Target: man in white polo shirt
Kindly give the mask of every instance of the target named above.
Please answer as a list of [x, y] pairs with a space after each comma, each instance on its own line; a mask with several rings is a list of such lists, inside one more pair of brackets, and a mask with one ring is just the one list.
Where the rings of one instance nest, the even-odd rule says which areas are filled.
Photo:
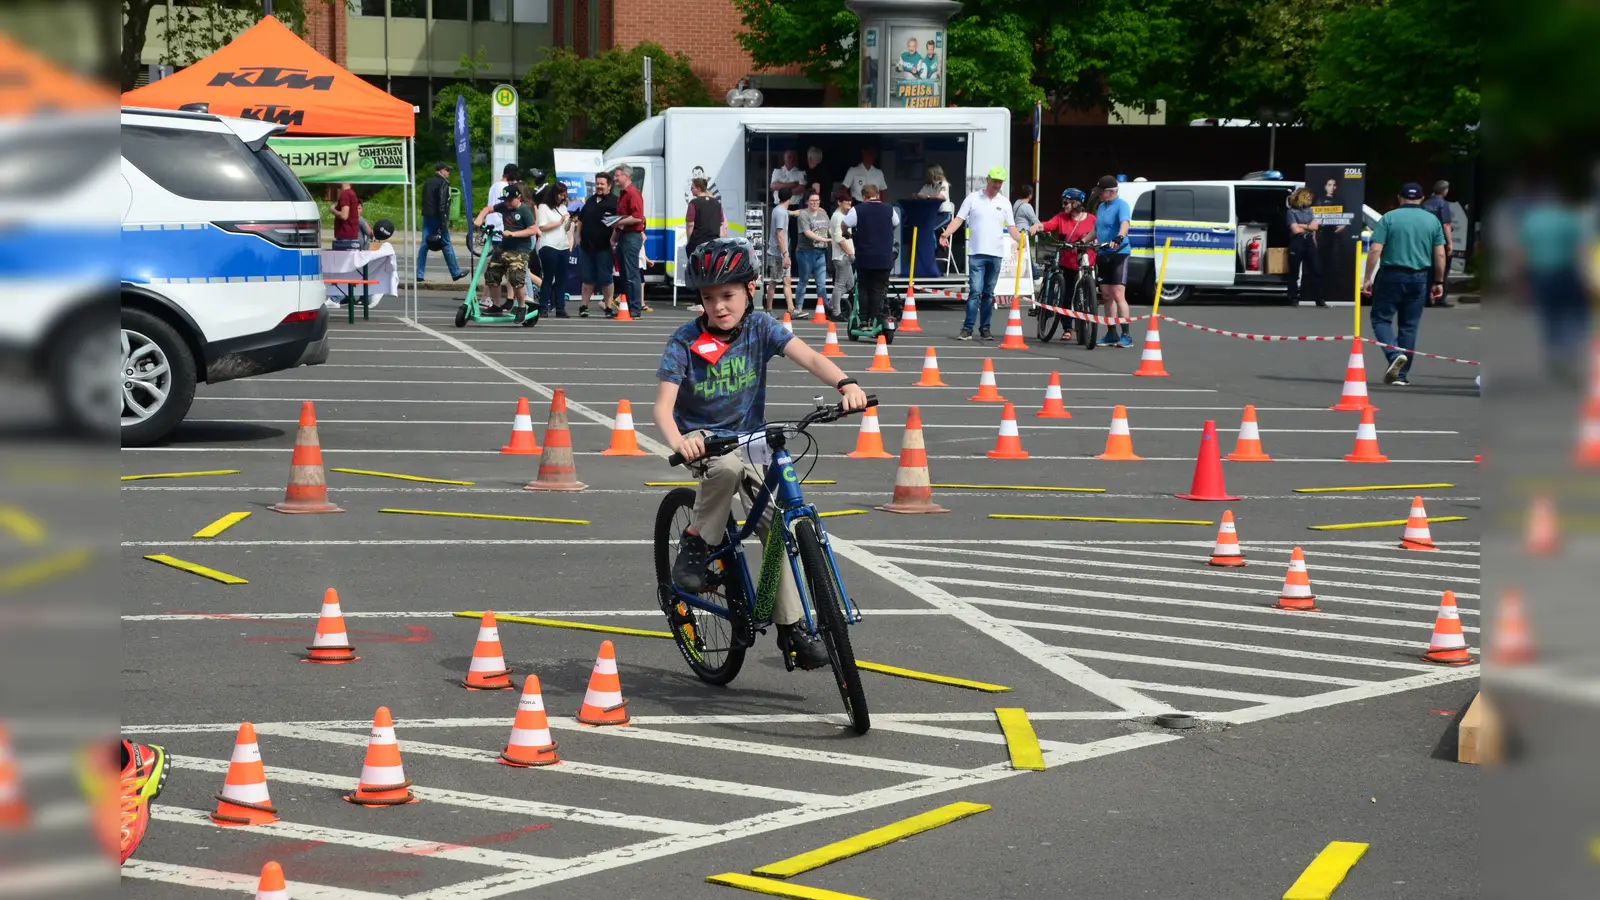
[[887, 183], [883, 172], [875, 165], [877, 153], [876, 147], [864, 147], [861, 152], [861, 163], [848, 169], [843, 180], [851, 192], [854, 200], [858, 204], [864, 200], [863, 189], [866, 184], [872, 184], [878, 187], [880, 195], [887, 189]]
[[782, 155], [782, 165], [772, 170], [769, 186], [772, 192], [773, 203], [779, 202], [781, 192], [788, 191], [797, 197], [805, 188], [805, 171], [797, 167], [797, 155], [794, 149], [786, 149]]
[[995, 166], [988, 171], [984, 189], [967, 196], [954, 218], [939, 235], [940, 246], [948, 246], [950, 235], [965, 224], [970, 230], [967, 248], [969, 275], [969, 290], [965, 319], [957, 339], [971, 340], [975, 323], [979, 325], [981, 340], [993, 341], [990, 329], [996, 287], [1002, 256], [1007, 252], [1002, 235], [1008, 233], [1020, 246], [1021, 236], [1015, 222], [1011, 202], [1000, 192], [1007, 175], [1005, 167]]

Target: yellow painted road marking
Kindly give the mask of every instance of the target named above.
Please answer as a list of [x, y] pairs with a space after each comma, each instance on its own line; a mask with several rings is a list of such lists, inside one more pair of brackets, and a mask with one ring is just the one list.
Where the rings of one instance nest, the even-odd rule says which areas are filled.
[[213, 538], [252, 515], [249, 511], [230, 513], [214, 521], [192, 535], [193, 538], [206, 539]]
[[842, 859], [848, 858], [942, 826], [954, 821], [990, 810], [990, 805], [965, 802], [957, 802], [782, 860], [753, 869], [752, 873], [766, 878], [787, 879]]
[[[1407, 525], [1409, 520], [1405, 519], [1309, 526], [1309, 530], [1328, 531], [1346, 530], [1381, 527], [1399, 527]], [[1428, 523], [1468, 521], [1467, 517], [1457, 516], [1440, 516], [1427, 518]]]
[[48, 530], [44, 523], [26, 511], [16, 507], [2, 507], [0, 511], [0, 529], [8, 532], [21, 543], [30, 544], [42, 543], [48, 537]]
[[[643, 484], [650, 487], [698, 487], [699, 481], [648, 481]], [[837, 485], [837, 480], [807, 479], [799, 482], [803, 485]]]
[[1041, 771], [1046, 768], [1036, 733], [1023, 708], [995, 708], [995, 714], [1007, 742], [1012, 768]]
[[10, 567], [0, 572], [0, 591], [14, 590], [50, 580], [84, 567], [93, 558], [87, 549], [66, 551], [51, 556]]
[[504, 515], [494, 514], [436, 511], [390, 508], [383, 508], [378, 511], [383, 513], [443, 517], [465, 518], [504, 521], [517, 521], [588, 526], [592, 523], [588, 520], [558, 518]]
[[1110, 517], [1039, 515], [1005, 514], [989, 514], [988, 518], [996, 519], [1046, 521], [1068, 521], [1140, 524], [1161, 524], [1207, 526], [1214, 525], [1215, 521], [1205, 520], [1188, 520]]
[[[575, 630], [591, 631], [642, 637], [670, 639], [674, 636], [670, 632], [601, 625], [572, 621], [521, 616], [496, 613], [496, 622], [509, 622]], [[484, 613], [477, 611], [462, 611], [452, 614], [456, 617], [482, 619]]]
[[1370, 845], [1364, 843], [1334, 841], [1329, 844], [1304, 871], [1294, 884], [1283, 896], [1283, 900], [1328, 900], [1352, 868], [1364, 854]]
[[869, 510], [855, 509], [839, 510], [820, 512], [819, 517], [824, 518], [859, 515], [863, 515], [868, 514]]
[[706, 882], [743, 889], [759, 893], [798, 900], [868, 900], [860, 896], [750, 876], [739, 873], [725, 873], [706, 877]]
[[1030, 491], [1045, 492], [1106, 493], [1106, 488], [1094, 488], [1030, 485], [994, 485], [943, 483], [934, 483], [929, 487], [944, 489]]
[[248, 584], [247, 580], [239, 577], [164, 554], [156, 554], [143, 557], [149, 560], [226, 584]]
[[862, 670], [899, 677], [971, 689], [991, 693], [1008, 692], [1013, 690], [1007, 686], [923, 672], [887, 665], [858, 660], [857, 667]]
[[1293, 490], [1298, 493], [1321, 493], [1396, 490], [1437, 489], [1455, 488], [1453, 483], [1427, 483], [1423, 484], [1374, 485], [1331, 487], [1299, 488]]
[[1591, 856], [1595, 862], [1600, 863], [1600, 835], [1591, 840], [1589, 847]]
[[240, 474], [242, 470], [208, 470], [201, 471], [124, 475], [120, 476], [120, 481], [128, 481], [156, 479], [213, 476]]
[[341, 473], [402, 480], [417, 482], [465, 486], [474, 486], [475, 482], [469, 481], [433, 478], [396, 473], [346, 468], [332, 468], [328, 471]]

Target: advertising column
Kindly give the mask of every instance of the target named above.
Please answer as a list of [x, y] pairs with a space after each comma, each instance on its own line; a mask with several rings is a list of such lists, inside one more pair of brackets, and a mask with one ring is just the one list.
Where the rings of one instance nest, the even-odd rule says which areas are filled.
[[1317, 239], [1325, 296], [1331, 302], [1352, 302], [1356, 284], [1355, 275], [1356, 245], [1365, 226], [1363, 211], [1365, 200], [1365, 163], [1341, 163], [1337, 164], [1307, 164], [1305, 182], [1313, 197], [1311, 210], [1320, 225]]
[[858, 42], [861, 62], [859, 106], [869, 108], [938, 108], [946, 105], [946, 23], [962, 6], [957, 0], [847, 0], [846, 6], [859, 17], [862, 26]]

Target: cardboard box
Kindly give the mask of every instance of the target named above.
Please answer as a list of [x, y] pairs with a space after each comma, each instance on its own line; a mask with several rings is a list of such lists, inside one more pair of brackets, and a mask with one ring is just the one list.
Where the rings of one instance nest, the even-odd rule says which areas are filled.
[[1288, 274], [1287, 248], [1274, 247], [1267, 250], [1266, 263], [1266, 274], [1274, 275], [1279, 274]]

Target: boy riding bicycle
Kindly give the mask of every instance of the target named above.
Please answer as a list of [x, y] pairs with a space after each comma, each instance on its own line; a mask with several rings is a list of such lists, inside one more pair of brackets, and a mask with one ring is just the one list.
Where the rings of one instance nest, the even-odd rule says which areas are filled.
[[[665, 347], [659, 367], [654, 419], [669, 446], [683, 457], [700, 482], [692, 523], [684, 532], [672, 571], [673, 581], [686, 591], [704, 592], [711, 545], [721, 543], [737, 490], [751, 500], [761, 491], [765, 472], [753, 462], [766, 447], [762, 436], [768, 361], [775, 356], [785, 356], [843, 394], [841, 405], [849, 412], [866, 408], [867, 396], [854, 379], [765, 314], [752, 311], [757, 270], [751, 245], [738, 238], [719, 238], [700, 244], [688, 259], [687, 285], [699, 291], [705, 313], [675, 330]], [[828, 666], [826, 650], [797, 625], [802, 615], [802, 606], [791, 569], [784, 565], [772, 614], [780, 650], [806, 669]], [[745, 453], [705, 458], [705, 437], [755, 435]], [[764, 542], [772, 520], [770, 506], [756, 530]]]

